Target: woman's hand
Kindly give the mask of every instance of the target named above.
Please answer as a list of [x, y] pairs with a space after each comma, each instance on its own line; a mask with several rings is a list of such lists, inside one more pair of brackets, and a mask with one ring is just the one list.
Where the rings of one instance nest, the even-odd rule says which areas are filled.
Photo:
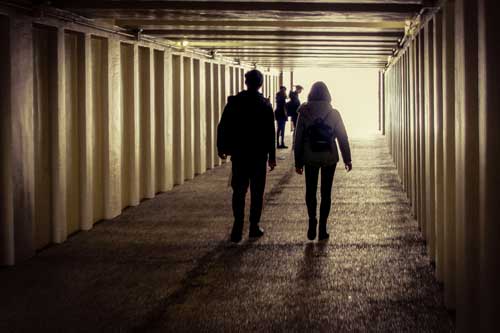
[[295, 170], [297, 174], [302, 175], [303, 173], [303, 168], [296, 168]]
[[345, 169], [348, 171], [346, 172], [350, 172], [352, 169], [352, 162], [348, 162], [350, 163], [345, 163]]

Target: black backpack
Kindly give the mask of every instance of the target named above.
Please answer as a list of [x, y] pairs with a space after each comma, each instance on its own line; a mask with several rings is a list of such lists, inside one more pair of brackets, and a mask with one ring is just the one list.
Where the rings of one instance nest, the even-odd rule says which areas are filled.
[[310, 143], [311, 150], [314, 152], [321, 152], [332, 151], [332, 147], [334, 140], [334, 131], [326, 122], [326, 120], [329, 115], [328, 113], [324, 118], [318, 118], [314, 120], [313, 124], [308, 127], [306, 133], [309, 139]]

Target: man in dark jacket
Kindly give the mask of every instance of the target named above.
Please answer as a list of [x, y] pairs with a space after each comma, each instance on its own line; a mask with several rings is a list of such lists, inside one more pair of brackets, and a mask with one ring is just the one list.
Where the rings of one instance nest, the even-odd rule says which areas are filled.
[[232, 163], [232, 176], [231, 185], [233, 189], [232, 203], [234, 218], [234, 223], [231, 235], [231, 241], [236, 242], [241, 241], [244, 221], [245, 199], [249, 185], [251, 193], [250, 224], [249, 237], [260, 237], [265, 233], [259, 226], [262, 208], [267, 169], [267, 163], [271, 171], [276, 167], [275, 129], [273, 111], [271, 104], [259, 91], [263, 81], [263, 74], [257, 70], [252, 70], [245, 74], [246, 91], [242, 91], [235, 96], [229, 97], [217, 129], [217, 141], [218, 155], [224, 160], [230, 154]]
[[[278, 148], [289, 148], [284, 144], [285, 128], [288, 117], [286, 113], [285, 107], [286, 103], [286, 87], [281, 86], [279, 91], [276, 95], [276, 103], [275, 118], [277, 122], [277, 138]], [[281, 136], [281, 144], [279, 144], [279, 139]]]
[[290, 101], [286, 104], [287, 114], [291, 119], [293, 124], [293, 128], [295, 129], [297, 124], [298, 112], [297, 111], [301, 104], [299, 97], [299, 96], [303, 90], [303, 86], [297, 85], [295, 87], [295, 91], [290, 91], [289, 95]]

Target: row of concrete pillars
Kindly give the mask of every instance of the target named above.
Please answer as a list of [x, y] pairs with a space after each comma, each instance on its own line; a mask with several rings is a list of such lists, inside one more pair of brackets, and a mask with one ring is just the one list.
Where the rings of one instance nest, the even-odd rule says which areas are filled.
[[422, 23], [421, 29], [400, 53], [397, 59], [381, 76], [381, 87], [383, 92], [381, 126], [385, 132], [403, 185], [411, 202], [414, 217], [418, 220], [431, 261], [435, 263], [436, 278], [444, 283], [446, 306], [456, 309], [457, 329], [463, 332], [483, 331], [491, 332], [498, 328], [497, 317], [500, 313], [500, 260], [500, 221], [497, 210], [500, 206], [500, 130], [499, 67], [500, 51], [496, 23], [500, 18], [500, 12], [494, 1], [474, 1], [459, 0], [445, 2], [444, 6]]
[[[0, 16], [0, 33], [3, 44], [0, 53], [0, 100], [1, 106], [0, 137], [0, 265], [11, 265], [33, 255], [35, 251], [49, 244], [62, 242], [75, 231], [90, 229], [99, 220], [112, 218], [120, 214], [124, 207], [137, 205], [143, 199], [152, 197], [221, 164], [216, 151], [216, 128], [228, 96], [244, 89], [244, 73], [248, 68], [147, 42], [132, 41], [115, 34], [47, 19], [34, 21], [28, 17], [6, 13]], [[265, 75], [263, 90], [264, 96], [273, 96], [278, 88], [278, 73], [263, 71]]]

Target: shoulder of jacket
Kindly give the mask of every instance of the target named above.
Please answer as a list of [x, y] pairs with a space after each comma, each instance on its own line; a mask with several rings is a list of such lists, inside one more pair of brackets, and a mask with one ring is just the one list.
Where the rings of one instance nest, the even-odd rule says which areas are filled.
[[227, 100], [228, 103], [233, 103], [237, 101], [238, 99], [238, 95], [234, 95], [236, 96], [229, 96]]

